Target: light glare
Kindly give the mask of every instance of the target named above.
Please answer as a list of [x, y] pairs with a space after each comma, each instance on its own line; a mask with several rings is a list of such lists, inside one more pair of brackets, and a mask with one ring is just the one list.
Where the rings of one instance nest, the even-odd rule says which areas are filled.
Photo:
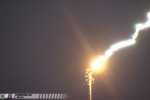
[[89, 92], [90, 100], [92, 100], [92, 84], [94, 80], [92, 76], [94, 74], [92, 73], [98, 70], [102, 70], [104, 67], [106, 62], [113, 54], [115, 52], [121, 49], [132, 45], [136, 43], [136, 40], [139, 35], [139, 32], [142, 30], [150, 27], [150, 12], [148, 13], [147, 14], [148, 19], [145, 23], [141, 24], [136, 24], [135, 27], [135, 31], [132, 36], [132, 37], [126, 40], [121, 41], [114, 44], [109, 47], [111, 48], [109, 48], [105, 51], [104, 55], [103, 55], [99, 57], [95, 60], [92, 62], [91, 67], [92, 68], [88, 68], [86, 71], [87, 80], [89, 87]]

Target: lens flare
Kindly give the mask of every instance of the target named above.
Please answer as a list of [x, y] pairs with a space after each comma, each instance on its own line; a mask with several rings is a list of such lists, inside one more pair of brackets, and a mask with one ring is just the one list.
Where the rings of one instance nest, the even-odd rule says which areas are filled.
[[100, 56], [95, 60], [92, 62], [91, 67], [86, 70], [86, 74], [87, 80], [89, 87], [89, 92], [90, 100], [92, 100], [92, 84], [94, 80], [93, 76], [93, 72], [99, 70], [100, 70], [104, 67], [105, 63], [114, 53], [115, 52], [123, 48], [134, 45], [136, 41], [137, 37], [138, 39], [139, 33], [140, 31], [150, 27], [150, 12], [148, 13], [147, 14], [148, 19], [145, 23], [141, 24], [136, 24], [135, 27], [135, 31], [132, 36], [132, 37], [126, 40], [121, 41], [114, 44], [110, 46], [111, 47], [107, 49], [102, 56]]

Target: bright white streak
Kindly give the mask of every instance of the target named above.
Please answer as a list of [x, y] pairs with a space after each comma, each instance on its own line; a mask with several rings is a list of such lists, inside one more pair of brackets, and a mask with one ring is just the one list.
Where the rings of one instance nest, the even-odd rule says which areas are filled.
[[104, 55], [101, 56], [96, 59], [92, 64], [91, 68], [89, 68], [86, 70], [86, 74], [87, 80], [89, 87], [89, 92], [90, 100], [92, 100], [92, 84], [94, 80], [93, 76], [93, 72], [96, 70], [99, 70], [104, 64], [106, 60], [107, 62], [107, 58], [108, 59], [112, 56], [114, 52], [120, 50], [122, 48], [124, 48], [132, 45], [135, 44], [136, 40], [139, 35], [139, 32], [142, 30], [150, 27], [150, 12], [148, 13], [147, 14], [148, 19], [145, 23], [141, 24], [136, 24], [135, 31], [130, 39], [124, 40], [116, 43], [111, 46], [110, 47], [110, 48], [105, 51]]
[[147, 14], [148, 19], [145, 23], [141, 24], [136, 24], [135, 31], [130, 39], [124, 40], [116, 43], [109, 47], [111, 48], [107, 49], [105, 53], [103, 53], [105, 54], [99, 57], [93, 62], [91, 67], [93, 67], [90, 69], [94, 70], [97, 70], [101, 68], [105, 62], [106, 60], [107, 62], [107, 59], [111, 57], [115, 51], [117, 51], [121, 49], [129, 46], [135, 44], [136, 40], [139, 35], [139, 33], [140, 31], [149, 27], [150, 27], [150, 12], [148, 13]]

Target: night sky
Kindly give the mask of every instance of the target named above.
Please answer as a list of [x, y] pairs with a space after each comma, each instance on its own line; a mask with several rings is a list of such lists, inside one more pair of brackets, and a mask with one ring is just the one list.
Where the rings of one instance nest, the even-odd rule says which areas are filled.
[[[44, 0], [0, 0], [0, 26], [1, 24], [0, 33], [0, 85], [0, 92], [3, 93], [65, 93], [69, 94], [69, 100], [89, 100], [88, 91], [88, 87], [85, 78], [85, 69], [89, 67], [89, 62], [97, 56], [104, 53], [104, 52], [111, 44], [130, 37], [134, 31], [134, 25], [137, 23], [147, 21], [146, 14], [150, 9], [150, 1], [146, 0], [86, 0], [82, 1]], [[94, 74], [95, 81], [93, 85], [93, 100], [150, 100], [150, 44], [150, 29], [142, 30], [137, 42], [134, 46], [123, 49], [117, 52], [108, 60], [105, 71], [100, 74], [98, 73]]]

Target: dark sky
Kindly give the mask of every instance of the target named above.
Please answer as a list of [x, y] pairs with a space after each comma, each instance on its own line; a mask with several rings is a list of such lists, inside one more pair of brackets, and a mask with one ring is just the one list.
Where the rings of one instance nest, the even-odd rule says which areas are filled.
[[[88, 100], [88, 87], [85, 78], [85, 70], [88, 66], [90, 60], [96, 56], [102, 54], [111, 44], [124, 39], [129, 38], [134, 31], [134, 27], [135, 23], [147, 21], [146, 14], [150, 9], [150, 1], [146, 0], [86, 0], [82, 1], [44, 0], [0, 0], [0, 21], [1, 19], [0, 40], [1, 45], [0, 52], [0, 92], [3, 93], [27, 92], [32, 93], [65, 93], [69, 94], [71, 100]], [[150, 29], [141, 32], [137, 42], [134, 46], [120, 50], [121, 51], [115, 53], [109, 60], [106, 67], [105, 73], [94, 75], [95, 81], [93, 85], [93, 100], [150, 100], [150, 52]]]

